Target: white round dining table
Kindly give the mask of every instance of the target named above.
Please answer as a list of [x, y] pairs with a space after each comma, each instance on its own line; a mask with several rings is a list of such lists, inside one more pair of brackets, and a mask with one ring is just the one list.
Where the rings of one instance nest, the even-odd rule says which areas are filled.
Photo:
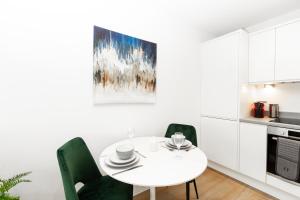
[[[165, 147], [164, 142], [170, 138], [160, 137], [136, 137], [129, 140], [124, 140], [113, 144], [104, 149], [101, 154], [99, 160], [100, 168], [109, 176], [122, 182], [138, 186], [150, 187], [150, 200], [155, 200], [155, 187], [161, 187], [182, 184], [194, 179], [202, 174], [207, 167], [207, 159], [205, 154], [199, 148], [195, 147], [188, 151], [180, 150], [179, 155], [175, 150], [171, 151]], [[111, 168], [106, 164], [105, 159], [116, 151], [116, 147], [120, 144], [129, 143], [129, 142], [133, 144], [135, 148], [136, 154], [140, 154], [140, 160], [137, 164], [142, 166], [131, 170], [114, 175], [113, 174], [124, 169]]]

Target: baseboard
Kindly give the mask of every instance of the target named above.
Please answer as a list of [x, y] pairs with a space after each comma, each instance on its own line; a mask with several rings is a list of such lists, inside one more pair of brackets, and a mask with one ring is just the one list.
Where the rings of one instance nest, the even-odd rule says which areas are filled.
[[270, 195], [281, 200], [299, 200], [299, 197], [294, 196], [279, 189], [266, 184], [266, 183], [261, 182], [241, 174], [237, 172], [230, 169], [224, 167], [218, 164], [211, 161], [209, 161], [208, 164], [209, 167], [213, 169], [231, 177], [250, 186], [254, 188]]

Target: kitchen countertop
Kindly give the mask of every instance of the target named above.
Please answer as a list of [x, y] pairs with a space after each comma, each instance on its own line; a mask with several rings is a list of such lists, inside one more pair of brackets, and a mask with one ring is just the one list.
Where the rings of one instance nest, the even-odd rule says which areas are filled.
[[256, 124], [269, 125], [271, 120], [273, 119], [268, 117], [261, 118], [257, 118], [249, 116], [250, 117], [240, 118], [240, 120], [238, 121], [243, 122], [254, 123]]
[[249, 116], [249, 117], [240, 118], [239, 121], [242, 122], [257, 124], [259, 124], [263, 125], [279, 127], [293, 129], [300, 129], [300, 127], [299, 125], [285, 124], [281, 123], [271, 122], [270, 121], [274, 119], [272, 118], [267, 117], [261, 118], [257, 118]]

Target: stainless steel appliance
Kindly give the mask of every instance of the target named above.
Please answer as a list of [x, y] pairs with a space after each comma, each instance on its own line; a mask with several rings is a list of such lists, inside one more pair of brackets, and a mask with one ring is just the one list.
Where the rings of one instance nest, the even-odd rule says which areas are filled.
[[[300, 185], [300, 157], [299, 159], [300, 153], [298, 148], [298, 150], [293, 147], [293, 144], [300, 145], [300, 120], [296, 119], [279, 118], [271, 121], [272, 122], [276, 122], [268, 126], [267, 133], [267, 172], [268, 174], [284, 180], [294, 184]], [[297, 157], [292, 161], [287, 158], [285, 163], [282, 164], [282, 157], [279, 157], [278, 153], [279, 151], [279, 140], [286, 142], [287, 145], [282, 147], [282, 144], [280, 147], [284, 155]], [[295, 129], [285, 128], [283, 127], [288, 127], [289, 125], [293, 125], [293, 127], [299, 126], [299, 129]]]
[[269, 117], [272, 118], [278, 118], [279, 116], [279, 105], [277, 104], [269, 104]]

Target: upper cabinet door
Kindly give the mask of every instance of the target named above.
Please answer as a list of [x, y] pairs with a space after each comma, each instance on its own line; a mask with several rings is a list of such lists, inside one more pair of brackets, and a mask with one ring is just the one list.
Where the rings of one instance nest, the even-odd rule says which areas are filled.
[[201, 110], [202, 116], [206, 116], [217, 117], [227, 119], [237, 119], [238, 99], [237, 93], [238, 89], [238, 60], [237, 56], [238, 52], [238, 44], [239, 32], [233, 33], [211, 41], [204, 43], [201, 48]]
[[300, 80], [300, 21], [281, 26], [276, 29], [276, 52], [275, 73], [275, 79], [278, 81], [291, 81]]
[[273, 82], [274, 80], [275, 55], [275, 31], [276, 30], [272, 29], [271, 30], [255, 33], [249, 36], [249, 82], [253, 83], [262, 82]]

